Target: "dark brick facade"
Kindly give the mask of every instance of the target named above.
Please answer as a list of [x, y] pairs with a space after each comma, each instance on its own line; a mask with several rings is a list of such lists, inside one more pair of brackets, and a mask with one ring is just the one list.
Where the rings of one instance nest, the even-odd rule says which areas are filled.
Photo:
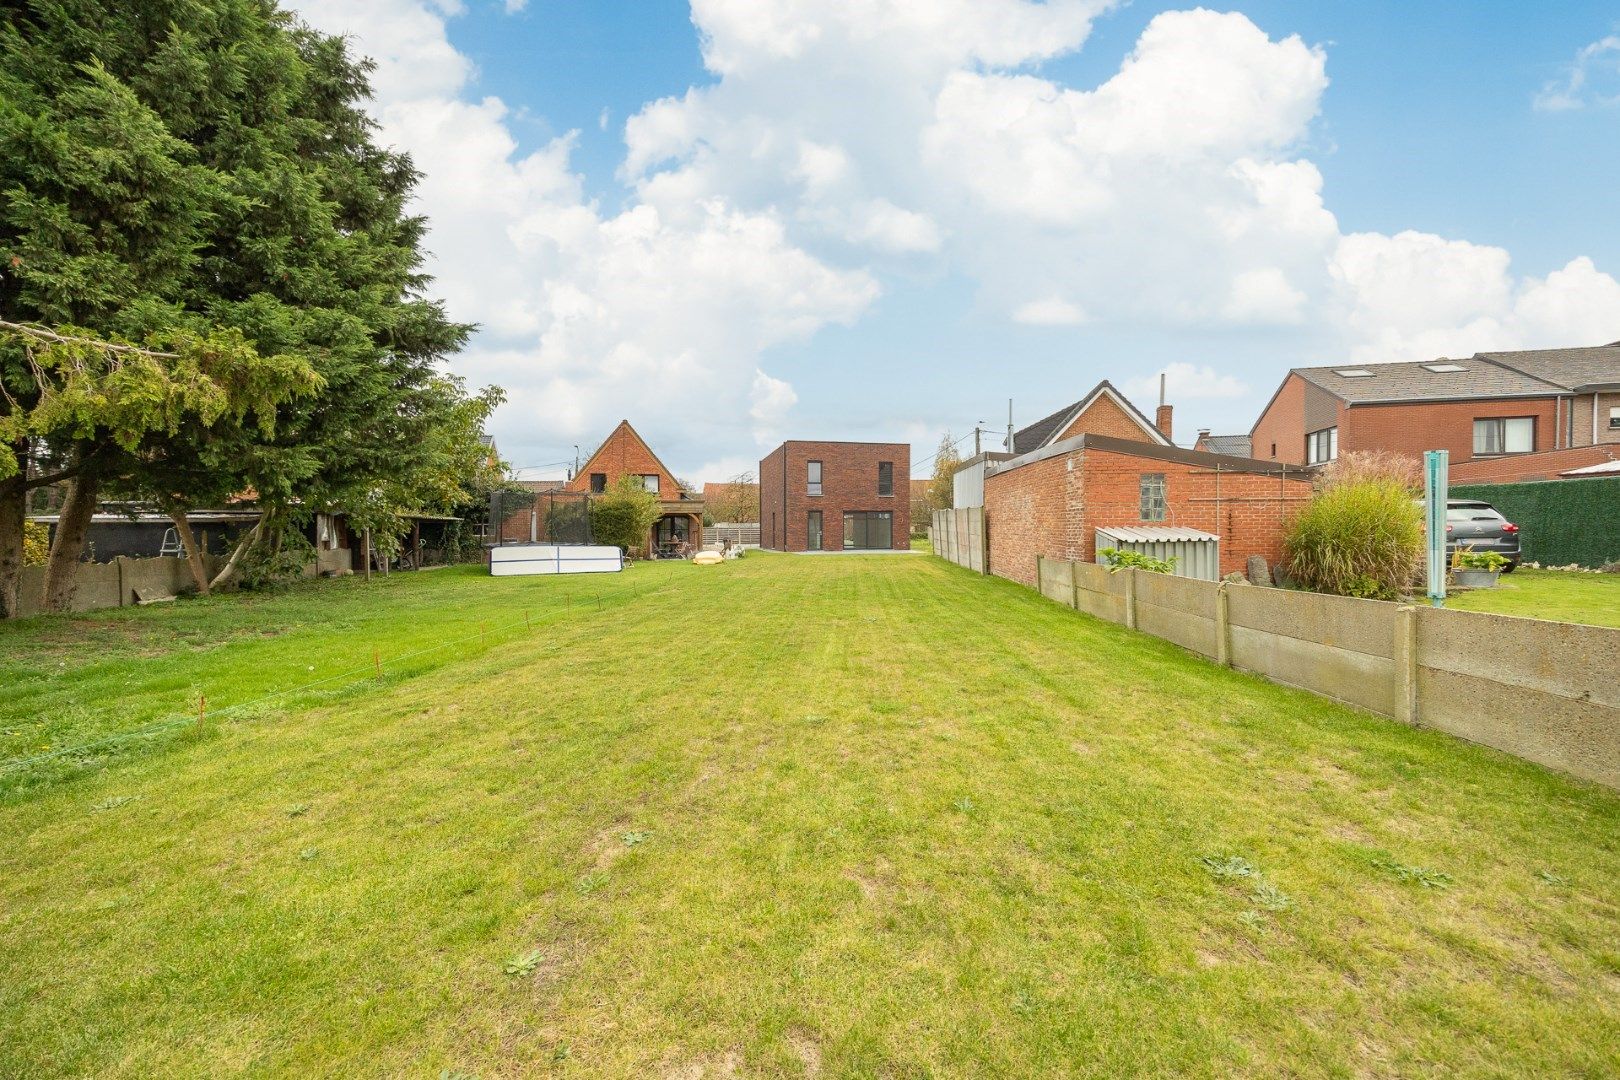
[[[1289, 475], [1242, 471], [1242, 460], [1187, 451], [1165, 452], [1144, 443], [1139, 453], [1113, 439], [1106, 450], [1088, 440], [1088, 444], [1026, 464], [1009, 463], [985, 478], [985, 504], [990, 572], [1031, 586], [1037, 586], [1036, 556], [1095, 562], [1095, 528], [1125, 525], [1184, 526], [1219, 535], [1222, 574], [1243, 570], [1249, 555], [1260, 555], [1273, 565], [1280, 562], [1285, 524], [1309, 500], [1312, 488], [1303, 470]], [[1145, 522], [1141, 516], [1141, 477], [1150, 473], [1165, 476], [1166, 514], [1164, 521]]]
[[[844, 513], [890, 512], [889, 548], [904, 549], [909, 545], [911, 519], [909, 457], [909, 444], [788, 441], [759, 462], [761, 546], [776, 551], [809, 551], [809, 514], [815, 510], [821, 512], [824, 551], [844, 549]], [[808, 494], [808, 464], [813, 461], [821, 462], [822, 495]], [[892, 463], [892, 495], [879, 495], [879, 467], [882, 462]]]

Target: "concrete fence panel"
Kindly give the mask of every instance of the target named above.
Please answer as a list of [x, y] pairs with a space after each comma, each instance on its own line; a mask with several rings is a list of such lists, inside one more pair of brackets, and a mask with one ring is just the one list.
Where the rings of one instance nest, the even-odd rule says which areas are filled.
[[1123, 624], [1127, 622], [1127, 601], [1131, 576], [1129, 572], [1115, 573], [1097, 564], [1080, 562], [1070, 563], [1075, 577], [1075, 596], [1071, 605], [1083, 612], [1108, 621]]
[[[187, 561], [183, 558], [165, 557], [138, 559], [119, 557], [108, 563], [85, 563], [80, 566], [72, 611], [78, 612], [134, 605], [136, 588], [155, 596], [172, 596], [194, 592], [195, 587]], [[19, 613], [25, 617], [41, 613], [45, 579], [45, 566], [24, 567], [19, 585]], [[223, 556], [204, 555], [205, 568], [210, 577], [218, 573], [226, 561]]]
[[934, 511], [932, 517], [932, 543], [934, 552], [947, 560], [980, 573], [986, 573], [986, 553], [983, 508], [962, 508]]
[[1228, 590], [1232, 666], [1389, 716], [1397, 716], [1400, 688], [1394, 657], [1397, 604], [1268, 588], [1239, 586]]
[[1620, 629], [1560, 623], [1460, 611], [1427, 608], [1418, 610], [1416, 690], [1420, 723], [1613, 787], [1620, 787]]
[[1136, 628], [1231, 666], [1405, 722], [1431, 727], [1620, 790], [1620, 629], [1421, 607], [1269, 588], [1198, 581], [1125, 569], [1116, 573], [1096, 564], [1038, 559], [1041, 595], [1097, 617]]
[[1210, 658], [1219, 657], [1217, 617], [1218, 584], [1211, 581], [1153, 573], [1142, 573], [1135, 576], [1135, 608], [1136, 628]]

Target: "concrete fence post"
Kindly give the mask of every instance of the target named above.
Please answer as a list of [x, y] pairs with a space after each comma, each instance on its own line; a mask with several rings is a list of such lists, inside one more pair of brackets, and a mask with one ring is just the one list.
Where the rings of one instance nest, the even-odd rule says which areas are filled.
[[1397, 609], [1394, 627], [1393, 655], [1397, 685], [1395, 705], [1396, 719], [1413, 726], [1419, 726], [1421, 716], [1418, 700], [1418, 612], [1415, 606], [1403, 605]]
[[1136, 577], [1138, 571], [1133, 568], [1126, 568], [1124, 572], [1126, 576], [1125, 585], [1125, 627], [1135, 630], [1137, 625]]
[[1071, 574], [1071, 586], [1070, 607], [1077, 611], [1081, 610], [1079, 599], [1082, 588], [1081, 581], [1081, 574], [1078, 569], [1078, 561], [1070, 560]]
[[1231, 644], [1229, 583], [1224, 581], [1217, 586], [1216, 601], [1216, 640], [1217, 662], [1224, 666], [1232, 667], [1232, 651]]
[[120, 555], [115, 558], [118, 594], [118, 607], [127, 606], [130, 602], [130, 594], [126, 579], [125, 557]]

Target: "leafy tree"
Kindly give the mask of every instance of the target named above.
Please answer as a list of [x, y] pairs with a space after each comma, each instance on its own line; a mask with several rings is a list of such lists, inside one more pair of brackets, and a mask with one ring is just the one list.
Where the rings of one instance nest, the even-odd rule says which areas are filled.
[[750, 523], [758, 521], [760, 512], [758, 484], [752, 471], [744, 471], [718, 487], [718, 496], [707, 509], [713, 521], [727, 523]]
[[[203, 338], [233, 328], [260, 358], [292, 357], [310, 366], [321, 393], [285, 396], [269, 424], [210, 421], [201, 409], [182, 410], [132, 446], [105, 424], [49, 429], [33, 444], [11, 443], [12, 455], [36, 460], [0, 493], [0, 572], [17, 544], [12, 491], [71, 477], [70, 510], [86, 513], [104, 487], [145, 493], [175, 516], [234, 491], [252, 490], [265, 514], [249, 543], [265, 542], [315, 510], [350, 509], [388, 532], [399, 527], [398, 512], [460, 488], [445, 479], [462, 457], [456, 437], [431, 434], [480, 407], [436, 368], [470, 333], [424, 296], [421, 244], [426, 222], [405, 212], [418, 176], [407, 157], [378, 147], [363, 109], [369, 63], [351, 58], [343, 40], [318, 34], [260, 0], [39, 1], [0, 13], [0, 311], [14, 322], [95, 328], [87, 337], [134, 342], [184, 332]], [[35, 410], [41, 390], [20, 349], [0, 345], [0, 415]], [[69, 576], [83, 540], [60, 528], [52, 565]]]
[[591, 501], [592, 532], [597, 543], [616, 546], [632, 551], [642, 551], [646, 546], [650, 531], [661, 515], [661, 508], [657, 496], [646, 490], [639, 477], [627, 475], [619, 478], [601, 495]]
[[953, 475], [962, 461], [950, 432], [942, 434], [941, 442], [935, 454], [933, 477], [929, 486], [929, 510], [951, 509], [954, 504], [954, 484]]

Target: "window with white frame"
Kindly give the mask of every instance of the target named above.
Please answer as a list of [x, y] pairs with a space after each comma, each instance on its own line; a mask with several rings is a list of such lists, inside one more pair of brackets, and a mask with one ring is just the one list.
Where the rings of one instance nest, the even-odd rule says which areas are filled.
[[1309, 433], [1306, 437], [1306, 448], [1307, 464], [1318, 464], [1336, 460], [1338, 449], [1336, 426]]
[[1608, 425], [1610, 429], [1620, 429], [1620, 407], [1610, 407]]
[[1478, 456], [1525, 453], [1533, 452], [1535, 439], [1535, 423], [1532, 417], [1476, 418], [1473, 427], [1473, 453]]

